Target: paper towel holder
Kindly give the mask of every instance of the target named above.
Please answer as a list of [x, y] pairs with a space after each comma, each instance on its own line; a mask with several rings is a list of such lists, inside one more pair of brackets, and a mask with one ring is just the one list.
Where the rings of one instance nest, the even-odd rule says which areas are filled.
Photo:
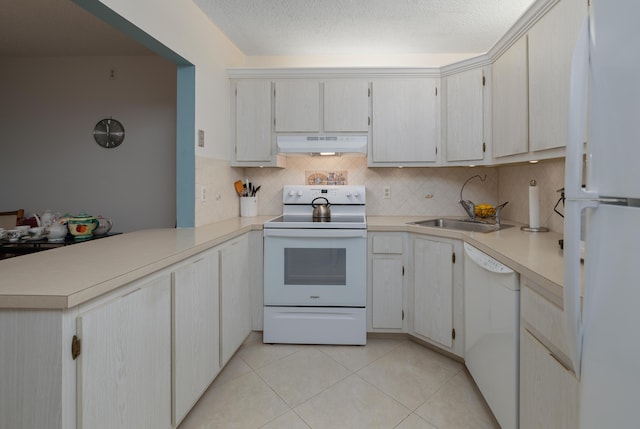
[[526, 226], [522, 226], [520, 229], [523, 231], [530, 232], [549, 232], [549, 229], [545, 227], [531, 228], [527, 225]]
[[[549, 232], [549, 229], [545, 227], [531, 227], [530, 225], [526, 225], [519, 228], [523, 231], [528, 232]], [[535, 179], [530, 180], [530, 189], [537, 186], [537, 183]], [[530, 197], [531, 199], [531, 195], [530, 193]], [[531, 200], [530, 198], [530, 202], [531, 204]], [[537, 193], [537, 188], [536, 191]]]

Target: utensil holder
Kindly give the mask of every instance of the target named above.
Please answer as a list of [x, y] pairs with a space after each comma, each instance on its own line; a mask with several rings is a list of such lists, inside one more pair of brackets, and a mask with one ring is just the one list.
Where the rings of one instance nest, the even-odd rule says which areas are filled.
[[257, 197], [240, 197], [240, 215], [243, 217], [252, 217], [257, 216], [258, 211], [257, 204]]

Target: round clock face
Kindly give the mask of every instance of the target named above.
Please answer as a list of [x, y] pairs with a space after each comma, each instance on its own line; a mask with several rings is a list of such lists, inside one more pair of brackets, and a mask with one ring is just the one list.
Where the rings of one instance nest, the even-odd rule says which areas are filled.
[[99, 145], [105, 148], [114, 148], [118, 146], [123, 142], [125, 135], [125, 131], [123, 125], [117, 120], [109, 118], [110, 119], [103, 119], [96, 124], [93, 133], [94, 138]]

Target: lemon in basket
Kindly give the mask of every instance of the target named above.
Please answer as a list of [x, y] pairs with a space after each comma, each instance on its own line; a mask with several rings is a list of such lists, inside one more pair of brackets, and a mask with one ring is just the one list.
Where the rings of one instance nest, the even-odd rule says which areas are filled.
[[494, 216], [496, 212], [496, 210], [494, 206], [489, 204], [479, 204], [475, 206], [475, 215], [482, 218]]

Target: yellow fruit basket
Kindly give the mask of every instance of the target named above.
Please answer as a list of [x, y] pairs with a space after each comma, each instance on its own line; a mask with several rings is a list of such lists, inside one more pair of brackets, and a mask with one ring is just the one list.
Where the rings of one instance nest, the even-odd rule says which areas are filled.
[[486, 204], [480, 204], [475, 206], [475, 214], [477, 217], [486, 218], [495, 216], [496, 210], [494, 206]]

